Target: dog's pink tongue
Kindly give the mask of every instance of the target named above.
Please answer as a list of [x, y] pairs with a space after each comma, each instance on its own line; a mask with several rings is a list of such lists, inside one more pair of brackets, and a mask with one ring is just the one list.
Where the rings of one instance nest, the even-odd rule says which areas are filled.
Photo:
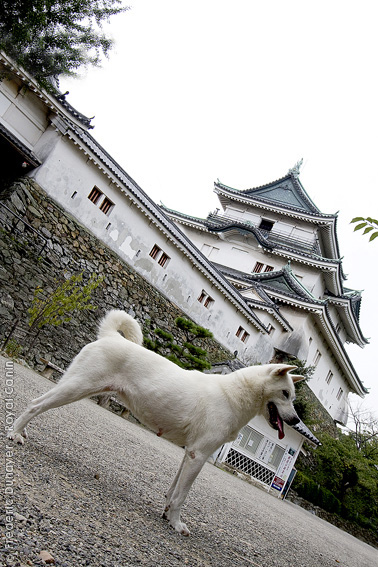
[[278, 414], [277, 418], [278, 432], [278, 436], [280, 440], [284, 438], [285, 436], [284, 429], [284, 425], [282, 420], [280, 416]]

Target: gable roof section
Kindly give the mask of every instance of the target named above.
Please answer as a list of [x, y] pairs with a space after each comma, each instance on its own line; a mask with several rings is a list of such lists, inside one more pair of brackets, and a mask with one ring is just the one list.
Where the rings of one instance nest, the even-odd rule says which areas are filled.
[[217, 264], [215, 264], [220, 271], [227, 277], [257, 287], [260, 295], [264, 292], [270, 301], [274, 301], [282, 295], [285, 299], [285, 303], [291, 303], [290, 299], [292, 299], [292, 306], [298, 306], [301, 304], [306, 305], [310, 311], [315, 309], [319, 306], [325, 305], [327, 300], [321, 300], [312, 295], [308, 289], [300, 283], [291, 269], [289, 264], [280, 270], [274, 270], [269, 272], [255, 273], [250, 274]]
[[239, 190], [226, 185], [222, 183], [218, 180], [214, 183], [215, 191], [218, 195], [222, 204], [227, 204], [227, 199], [238, 198], [242, 198], [246, 203], [249, 201], [264, 206], [268, 205], [271, 208], [277, 208], [283, 210], [292, 215], [296, 213], [302, 215], [327, 220], [333, 219], [335, 215], [322, 213], [310, 198], [304, 188], [297, 175], [290, 171], [287, 175], [277, 180], [261, 186], [244, 190]]
[[249, 189], [242, 191], [243, 194], [252, 198], [267, 202], [292, 209], [298, 209], [307, 214], [321, 214], [320, 211], [309, 197], [299, 180], [294, 174], [290, 173], [288, 175], [278, 180], [260, 187]]
[[316, 225], [318, 229], [318, 235], [321, 240], [325, 256], [330, 259], [340, 259], [340, 254], [336, 230], [337, 214], [326, 214], [321, 212], [308, 195], [299, 179], [298, 174], [291, 169], [287, 175], [277, 180], [262, 186], [245, 190], [237, 190], [218, 181], [214, 183], [214, 190], [217, 194], [221, 204], [224, 209], [233, 202], [260, 209], [267, 212], [272, 212]]
[[281, 292], [287, 298], [293, 298], [293, 306], [302, 303], [307, 306], [311, 310], [311, 306], [324, 306], [328, 308], [333, 305], [338, 312], [347, 333], [350, 341], [362, 347], [369, 342], [363, 335], [359, 325], [359, 316], [361, 301], [361, 292], [353, 290], [349, 290], [338, 297], [328, 291], [326, 295], [322, 300], [316, 297], [297, 279], [289, 263], [280, 270], [267, 272], [244, 274], [240, 273], [245, 281], [259, 283], [259, 286], [264, 289], [268, 296], [273, 299], [278, 297]]
[[245, 274], [234, 269], [218, 264], [214, 264], [217, 268], [239, 291], [248, 305], [254, 308], [262, 310], [267, 312], [274, 317], [282, 327], [284, 331], [293, 331], [293, 328], [288, 321], [280, 312], [279, 307], [269, 296], [265, 289], [257, 282], [247, 281], [243, 277]]

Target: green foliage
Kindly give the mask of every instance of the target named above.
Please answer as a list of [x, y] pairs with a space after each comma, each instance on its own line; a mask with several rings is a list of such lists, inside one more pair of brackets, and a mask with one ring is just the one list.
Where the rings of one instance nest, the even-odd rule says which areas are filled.
[[156, 342], [153, 341], [147, 337], [144, 337], [144, 346], [149, 350], [156, 352], [158, 347], [157, 346]]
[[65, 322], [70, 322], [73, 311], [90, 310], [94, 310], [98, 308], [90, 303], [91, 295], [104, 278], [92, 273], [88, 282], [83, 286], [83, 272], [77, 275], [73, 275], [67, 280], [60, 284], [52, 293], [48, 294], [41, 287], [37, 287], [34, 293], [32, 304], [28, 311], [29, 315], [29, 326], [33, 328], [40, 329], [47, 325], [58, 326]]
[[159, 337], [168, 342], [172, 342], [174, 338], [173, 335], [159, 328], [158, 328], [156, 329], [155, 330], [155, 334]]
[[144, 343], [147, 348], [164, 356], [179, 366], [186, 369], [196, 369], [202, 371], [206, 369], [210, 369], [211, 365], [207, 359], [207, 351], [193, 344], [194, 340], [202, 338], [209, 338], [213, 336], [211, 332], [187, 319], [180, 317], [175, 320], [176, 326], [183, 331], [188, 340], [181, 345], [176, 343], [172, 334], [158, 327], [153, 331], [157, 338], [155, 341], [145, 336]]
[[190, 332], [195, 326], [195, 324], [191, 321], [182, 317], [178, 317], [175, 321], [176, 326], [183, 330], [183, 331]]
[[19, 344], [16, 340], [12, 339], [11, 339], [6, 343], [5, 347], [5, 351], [7, 355], [11, 358], [18, 358], [20, 355], [23, 349], [22, 345]]
[[206, 350], [200, 348], [188, 342], [186, 342], [185, 341], [184, 346], [190, 353], [191, 354], [195, 356], [202, 357], [206, 356], [207, 354]]
[[188, 342], [192, 342], [196, 339], [203, 338], [213, 338], [212, 332], [205, 328], [200, 326], [189, 320], [182, 317], [178, 317], [175, 321], [176, 326], [182, 330], [186, 334]]
[[356, 217], [351, 220], [351, 223], [359, 223], [354, 227], [354, 231], [363, 230], [363, 235], [370, 234], [369, 241], [375, 240], [378, 236], [378, 220], [374, 219], [370, 217]]
[[342, 508], [341, 502], [327, 489], [323, 487], [307, 476], [299, 471], [298, 471], [295, 478], [295, 489], [300, 496], [305, 499], [312, 502], [315, 505], [320, 507], [329, 512], [337, 514], [341, 514]]
[[109, 20], [110, 16], [118, 14], [129, 8], [122, 7], [121, 0], [3, 0], [0, 9], [0, 48], [26, 69], [44, 86], [48, 86], [48, 82], [52, 77], [56, 78], [60, 75], [75, 75], [79, 67], [91, 65], [99, 66], [102, 55], [107, 56], [112, 46], [113, 41], [102, 32], [102, 24]]
[[340, 432], [338, 440], [327, 434], [319, 435], [323, 446], [311, 451], [311, 465], [298, 472], [292, 487], [302, 496], [311, 502], [329, 511], [343, 516], [366, 527], [373, 529], [378, 528], [378, 472], [375, 461], [367, 458], [358, 450], [352, 437]]

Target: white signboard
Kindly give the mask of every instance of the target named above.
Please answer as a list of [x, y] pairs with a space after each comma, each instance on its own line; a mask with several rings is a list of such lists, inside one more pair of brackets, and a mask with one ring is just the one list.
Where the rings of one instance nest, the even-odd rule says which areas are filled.
[[256, 457], [263, 462], [268, 463], [269, 460], [275, 447], [275, 442], [268, 440], [270, 439], [265, 438], [260, 444], [256, 453]]
[[287, 449], [289, 450], [286, 450], [284, 455], [278, 468], [276, 474], [279, 478], [285, 481], [287, 480], [290, 473], [292, 469], [292, 465], [295, 453], [296, 452], [292, 449]]

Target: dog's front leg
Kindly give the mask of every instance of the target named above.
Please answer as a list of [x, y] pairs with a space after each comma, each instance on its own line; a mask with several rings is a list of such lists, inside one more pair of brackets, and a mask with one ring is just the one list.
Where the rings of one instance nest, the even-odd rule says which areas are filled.
[[197, 451], [186, 449], [183, 461], [167, 494], [165, 510], [163, 516], [168, 519], [172, 527], [182, 535], [189, 536], [190, 533], [187, 527], [180, 519], [181, 508], [192, 485], [207, 459], [207, 455]]
[[[186, 458], [186, 451], [185, 451], [183, 459], [178, 470], [170, 487], [166, 495], [166, 503], [170, 502], [172, 496], [176, 486], [181, 474]], [[163, 516], [163, 517], [167, 517], [164, 511]]]

